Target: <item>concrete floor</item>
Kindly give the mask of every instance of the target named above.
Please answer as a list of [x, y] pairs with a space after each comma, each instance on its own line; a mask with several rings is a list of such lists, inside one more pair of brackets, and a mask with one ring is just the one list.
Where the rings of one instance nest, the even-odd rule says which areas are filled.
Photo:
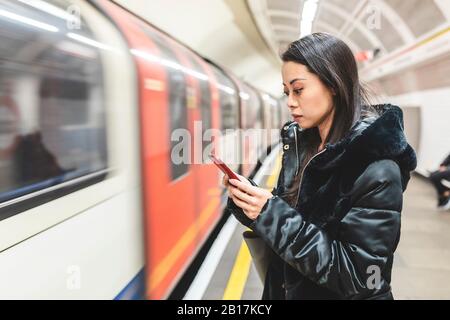
[[[404, 207], [402, 213], [402, 232], [399, 246], [396, 252], [392, 277], [392, 286], [395, 299], [399, 300], [408, 299], [450, 299], [450, 211], [442, 212], [436, 210], [436, 197], [435, 192], [431, 185], [422, 178], [413, 176], [404, 195]], [[242, 232], [246, 229], [239, 225], [235, 231], [220, 263], [202, 299], [222, 299], [233, 266], [242, 241]], [[263, 287], [252, 264], [241, 299], [260, 300]]]
[[436, 193], [433, 187], [423, 178], [413, 177], [404, 195], [404, 206], [402, 214], [402, 220], [401, 237], [394, 264], [392, 279], [393, 294], [396, 299], [450, 299], [450, 211], [436, 211]]

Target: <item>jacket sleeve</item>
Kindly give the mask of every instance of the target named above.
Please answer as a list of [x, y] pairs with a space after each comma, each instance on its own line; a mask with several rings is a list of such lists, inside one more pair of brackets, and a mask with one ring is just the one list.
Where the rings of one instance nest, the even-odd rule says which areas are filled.
[[450, 153], [440, 165], [443, 166], [450, 166]]
[[[382, 271], [387, 264], [397, 245], [400, 229], [400, 213], [402, 205], [402, 192], [400, 170], [396, 163], [390, 160], [382, 160], [369, 165], [355, 183], [351, 193], [351, 199], [352, 207], [339, 224], [338, 231], [333, 238], [324, 230], [311, 223], [305, 221], [301, 212], [296, 211], [278, 196], [268, 200], [261, 213], [251, 226], [273, 249], [284, 260], [312, 281], [333, 291], [343, 298], [352, 299], [358, 299], [374, 295], [373, 290], [380, 288], [381, 284], [374, 288], [371, 276], [375, 267]], [[386, 280], [381, 278], [381, 282]]]

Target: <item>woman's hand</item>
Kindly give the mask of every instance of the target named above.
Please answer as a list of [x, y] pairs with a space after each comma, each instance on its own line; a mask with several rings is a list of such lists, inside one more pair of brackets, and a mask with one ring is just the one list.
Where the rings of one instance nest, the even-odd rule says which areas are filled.
[[[229, 181], [230, 181], [229, 177], [226, 175], [223, 176], [222, 184], [227, 188], [230, 199], [231, 197], [234, 201], [234, 196], [231, 188], [236, 188], [232, 185], [231, 185]], [[248, 185], [252, 185], [246, 178], [236, 173], [235, 173], [239, 178], [242, 181], [246, 184]]]
[[254, 186], [245, 178], [239, 175], [239, 177], [243, 182], [233, 179], [229, 179], [228, 176], [224, 176], [223, 180], [223, 184], [227, 187], [229, 194], [233, 201], [238, 207], [242, 208], [247, 217], [254, 221], [258, 217], [267, 200], [273, 197], [272, 193], [265, 189]]

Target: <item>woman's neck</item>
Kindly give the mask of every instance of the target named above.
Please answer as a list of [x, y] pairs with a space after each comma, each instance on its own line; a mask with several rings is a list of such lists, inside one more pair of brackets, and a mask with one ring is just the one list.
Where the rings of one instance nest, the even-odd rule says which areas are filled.
[[333, 122], [334, 116], [334, 112], [335, 110], [333, 109], [329, 116], [322, 121], [322, 123], [318, 125], [318, 129], [321, 141], [320, 146], [319, 144], [318, 150], [319, 152], [324, 149], [325, 141], [330, 131]]

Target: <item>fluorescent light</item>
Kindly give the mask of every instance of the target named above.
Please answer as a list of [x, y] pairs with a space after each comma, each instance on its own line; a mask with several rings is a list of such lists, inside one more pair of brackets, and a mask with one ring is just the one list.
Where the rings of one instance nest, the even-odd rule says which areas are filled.
[[300, 36], [301, 38], [307, 35], [311, 34], [312, 30], [312, 22], [308, 21], [302, 21], [301, 24], [301, 34]]
[[3, 16], [11, 20], [13, 20], [17, 22], [20, 22], [29, 26], [52, 32], [57, 32], [60, 30], [54, 26], [32, 19], [1, 9], [0, 10], [0, 16]]
[[137, 49], [130, 49], [131, 54], [132, 54], [138, 57], [142, 58], [151, 62], [156, 62], [161, 63], [159, 57]]
[[43, 1], [39, 0], [18, 0], [21, 2], [28, 5], [57, 17], [70, 21], [74, 19], [74, 17], [65, 11], [55, 6]]
[[67, 37], [85, 44], [95, 47], [106, 50], [115, 50], [112, 47], [94, 40], [74, 33], [67, 33]]
[[205, 81], [209, 79], [207, 75], [185, 67], [174, 61], [165, 59], [160, 59], [160, 63], [163, 65], [173, 69], [182, 71], [184, 73], [188, 74], [201, 80], [205, 80]]
[[223, 91], [232, 95], [236, 94], [235, 93], [235, 90], [229, 87], [218, 83], [217, 86], [219, 89]]
[[182, 67], [183, 71], [184, 71], [189, 74], [201, 80], [207, 81], [209, 78], [208, 76], [202, 73], [198, 72], [194, 70], [188, 69], [184, 67]]
[[160, 59], [159, 61], [162, 65], [166, 66], [175, 70], [182, 70], [182, 66], [179, 64], [173, 61], [165, 59]]
[[130, 52], [134, 55], [142, 58], [151, 62], [155, 62], [172, 69], [180, 71], [202, 80], [208, 80], [209, 78], [207, 75], [185, 67], [174, 61], [165, 59], [162, 59], [152, 54], [139, 50], [135, 49], [131, 49]]
[[318, 5], [317, 2], [310, 1], [306, 1], [303, 8], [302, 16], [302, 20], [305, 21], [313, 21], [315, 17], [317, 10]]
[[249, 100], [250, 99], [250, 95], [244, 92], [240, 92], [240, 97], [245, 100]]
[[85, 46], [80, 45], [72, 41], [66, 40], [64, 40], [56, 45], [56, 49], [57, 48], [62, 51], [78, 56], [82, 56], [86, 58], [93, 59], [96, 57], [96, 52], [95, 50]]
[[316, 15], [318, 6], [318, 0], [306, 0], [303, 7], [302, 14], [302, 18], [300, 28], [300, 36], [301, 38], [309, 34], [311, 34], [312, 30], [312, 25]]

